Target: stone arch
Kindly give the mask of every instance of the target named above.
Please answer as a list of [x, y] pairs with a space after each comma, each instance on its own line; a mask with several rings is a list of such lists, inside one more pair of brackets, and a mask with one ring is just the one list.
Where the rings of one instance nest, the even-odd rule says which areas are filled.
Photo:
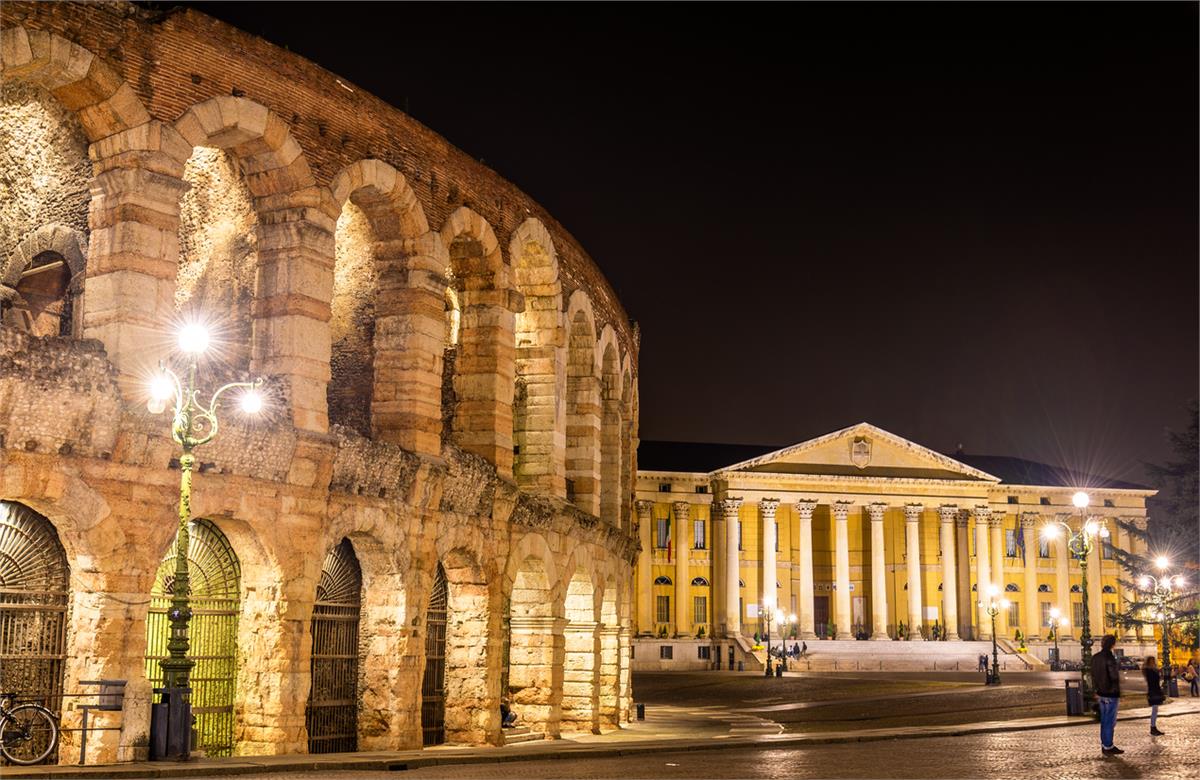
[[333, 283], [335, 221], [340, 213], [329, 191], [317, 186], [307, 161], [284, 120], [262, 105], [242, 97], [218, 96], [189, 107], [174, 124], [174, 129], [192, 149], [207, 147], [223, 150], [236, 160], [253, 204], [257, 260], [254, 273], [250, 367], [253, 372], [285, 376], [289, 383], [294, 423], [300, 428], [324, 432], [328, 426], [326, 390], [329, 378], [329, 322]]
[[[26, 235], [9, 255], [0, 276], [0, 303], [5, 304], [5, 324], [13, 325], [39, 336], [61, 335], [77, 337], [81, 331], [81, 314], [80, 297], [84, 284], [87, 241], [83, 233], [66, 225], [50, 223]], [[13, 317], [18, 311], [24, 313], [22, 317]]]
[[590, 300], [583, 291], [578, 290], [570, 297], [566, 320], [567, 335], [566, 432], [566, 475], [568, 482], [567, 496], [578, 508], [597, 516], [600, 509], [600, 461], [599, 454], [601, 422], [599, 372], [596, 356], [597, 332]]
[[565, 364], [561, 344], [562, 297], [558, 258], [553, 242], [544, 225], [535, 218], [529, 218], [514, 231], [509, 247], [515, 289], [523, 297], [524, 308], [516, 314], [515, 335], [516, 341], [514, 407], [514, 476], [519, 486], [544, 494], [561, 497], [565, 495]]
[[623, 426], [621, 399], [622, 390], [620, 372], [620, 362], [615, 334], [611, 326], [606, 326], [602, 334], [597, 348], [601, 370], [600, 393], [601, 403], [600, 454], [600, 518], [614, 527], [620, 527], [621, 497], [621, 433]]
[[362, 643], [359, 632], [363, 597], [363, 580], [361, 566], [350, 538], [344, 537], [325, 556], [316, 590], [312, 621], [312, 641], [310, 687], [306, 709], [306, 729], [309, 753], [352, 752], [358, 748]]
[[442, 319], [438, 314], [446, 288], [445, 270], [448, 264], [439, 235], [430, 232], [424, 210], [402, 173], [381, 160], [361, 160], [344, 168], [331, 183], [331, 193], [340, 212], [335, 235], [335, 268], [331, 326], [332, 333], [330, 402], [334, 420], [350, 418], [361, 432], [423, 454], [438, 455], [441, 447]]
[[518, 717], [520, 723], [548, 737], [558, 737], [562, 691], [563, 657], [563, 619], [556, 609], [555, 587], [559, 579], [553, 553], [542, 535], [530, 533], [523, 536], [509, 556], [505, 579], [508, 610], [508, 645], [506, 679], [502, 694]]
[[622, 359], [621, 401], [622, 421], [620, 447], [620, 524], [622, 529], [632, 528], [632, 505], [636, 472], [636, 429], [637, 419], [634, 400], [635, 388], [630, 367], [629, 353], [627, 351]]
[[563, 572], [566, 583], [563, 591], [564, 613], [567, 622], [564, 631], [564, 664], [562, 710], [562, 732], [598, 732], [598, 695], [600, 646], [599, 624], [602, 589], [598, 588], [593, 574], [595, 566], [590, 548], [581, 545], [576, 548]]
[[458, 293], [461, 310], [460, 342], [453, 360], [453, 383], [454, 398], [449, 438], [465, 450], [481, 456], [494, 465], [501, 476], [512, 477], [512, 411], [515, 367], [514, 312], [521, 308], [519, 298], [509, 287], [508, 271], [492, 228], [481, 216], [464, 206], [451, 213], [440, 231], [443, 244], [449, 254], [449, 275]]

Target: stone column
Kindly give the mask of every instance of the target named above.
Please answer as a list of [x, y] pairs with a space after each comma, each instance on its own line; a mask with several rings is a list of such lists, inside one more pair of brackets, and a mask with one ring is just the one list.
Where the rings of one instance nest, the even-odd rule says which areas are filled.
[[688, 542], [689, 536], [690, 504], [685, 501], [675, 501], [673, 505], [673, 510], [675, 561], [674, 585], [675, 605], [675, 637], [690, 637], [691, 623], [688, 604], [690, 589], [689, 562], [689, 551]]
[[[1074, 618], [1070, 588], [1069, 555], [1065, 533], [1060, 532], [1051, 542], [1055, 557], [1055, 571], [1056, 577], [1055, 586], [1056, 596], [1055, 601], [1060, 612], [1068, 621], [1066, 632], [1060, 632], [1060, 641], [1064, 638], [1074, 638], [1077, 628], [1074, 624]], [[1064, 522], [1069, 522], [1069, 515], [1061, 514], [1055, 518]]]
[[613, 624], [603, 624], [599, 630], [600, 660], [598, 703], [598, 718], [599, 726], [602, 731], [608, 731], [619, 727], [620, 719], [620, 667], [619, 658], [620, 626]]
[[[1004, 570], [1006, 548], [1003, 524], [1004, 520], [1003, 514], [993, 513], [989, 519], [991, 561], [990, 562], [990, 570], [993, 583], [1000, 591], [999, 599], [1006, 598], [1005, 593], [1006, 584]], [[997, 631], [1004, 635], [1007, 628], [1007, 622], [1008, 616], [1006, 610], [1001, 610], [996, 619]]]
[[924, 641], [921, 631], [923, 624], [922, 575], [920, 551], [920, 520], [923, 509], [922, 504], [906, 504], [904, 507], [906, 524], [907, 552], [907, 566], [909, 613], [909, 641]]
[[841, 640], [854, 639], [850, 630], [852, 618], [849, 585], [848, 520], [849, 511], [853, 504], [849, 501], [838, 501], [833, 504], [833, 512], [835, 520], [835, 542], [836, 610], [835, 614], [836, 628], [836, 639]]
[[653, 502], [648, 500], [638, 500], [635, 505], [638, 519], [638, 534], [640, 541], [640, 551], [637, 563], [637, 586], [636, 590], [637, 608], [637, 636], [654, 636], [654, 603], [652, 585]]
[[730, 636], [740, 635], [741, 623], [740, 625], [741, 614], [739, 604], [740, 552], [738, 546], [738, 525], [740, 509], [742, 502], [742, 498], [725, 498], [721, 503], [723, 516], [726, 527], [726, 563], [727, 571], [725, 595], [728, 626], [727, 631]]
[[725, 633], [728, 620], [725, 601], [722, 595], [728, 576], [728, 567], [725, 558], [727, 552], [724, 542], [724, 521], [720, 515], [720, 505], [715, 500], [709, 504], [709, 517], [708, 540], [711, 551], [711, 595], [713, 615], [713, 622], [710, 634], [716, 636], [718, 632]]
[[939, 507], [940, 529], [940, 536], [942, 551], [943, 580], [942, 584], [943, 604], [943, 613], [942, 622], [945, 627], [947, 641], [959, 641], [958, 625], [956, 559], [955, 518], [958, 513], [957, 506], [952, 504], [946, 504]]
[[1024, 549], [1024, 586], [1025, 632], [1027, 641], [1039, 639], [1041, 633], [1037, 575], [1038, 553], [1037, 521], [1038, 513], [1026, 512], [1021, 514], [1019, 520], [1025, 544]]
[[976, 611], [973, 606], [974, 602], [971, 586], [972, 578], [969, 533], [970, 512], [964, 509], [957, 512], [955, 517], [957, 600], [963, 607], [959, 614], [959, 636], [973, 640], [978, 638], [973, 626]]
[[884, 519], [887, 503], [877, 502], [868, 505], [871, 527], [871, 570], [872, 592], [871, 604], [872, 610], [872, 640], [890, 640], [887, 631], [888, 619], [887, 606]]
[[986, 610], [988, 599], [988, 591], [991, 581], [988, 535], [988, 523], [991, 511], [987, 505], [978, 505], [974, 508], [976, 543], [977, 589], [975, 597], [978, 631], [978, 639], [992, 639], [991, 619]]
[[598, 729], [598, 703], [599, 661], [600, 652], [598, 626], [596, 622], [572, 622], [566, 624], [564, 632], [565, 659], [562, 689], [561, 728], [563, 732], [592, 733]]
[[817, 502], [813, 500], [800, 500], [795, 505], [799, 520], [799, 563], [798, 632], [800, 640], [815, 639], [813, 564], [812, 537], [812, 518]]
[[759, 502], [759, 508], [763, 531], [761, 535], [763, 548], [762, 553], [762, 596], [760, 601], [768, 610], [764, 624], [768, 633], [770, 633], [772, 620], [770, 610], [779, 608], [778, 601], [776, 538], [775, 517], [779, 502], [777, 499], [764, 499]]
[[619, 658], [619, 718], [621, 723], [628, 723], [631, 719], [632, 698], [630, 653], [631, 647], [631, 632], [626, 620], [622, 622], [618, 636]]
[[567, 620], [548, 616], [514, 616], [510, 618], [510, 651], [508, 697], [521, 722], [552, 736], [558, 736], [562, 699], [562, 678], [565, 654], [564, 630]]
[[[1107, 630], [1105, 625], [1101, 594], [1102, 590], [1102, 564], [1101, 547], [1102, 541], [1098, 536], [1094, 536], [1092, 549], [1088, 556], [1088, 592], [1084, 595], [1088, 600], [1089, 617], [1091, 632], [1097, 643]], [[1097, 515], [1086, 516], [1085, 522], [1090, 521], [1097, 522], [1097, 527], [1103, 518]]]

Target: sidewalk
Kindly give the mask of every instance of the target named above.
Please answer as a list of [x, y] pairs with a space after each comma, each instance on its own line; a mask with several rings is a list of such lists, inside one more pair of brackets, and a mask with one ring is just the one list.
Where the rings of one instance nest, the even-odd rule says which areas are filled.
[[[322, 755], [253, 756], [192, 761], [184, 764], [147, 762], [91, 766], [29, 767], [3, 767], [3, 778], [121, 778], [194, 777], [206, 775], [235, 775], [271, 772], [355, 770], [393, 771], [440, 765], [497, 763], [528, 760], [551, 760], [584, 756], [615, 757], [669, 751], [763, 746], [780, 747], [964, 735], [1091, 725], [1097, 724], [1092, 717], [1059, 716], [932, 727], [879, 729], [829, 733], [784, 733], [777, 723], [717, 707], [673, 707], [661, 705], [647, 709], [647, 719], [615, 732], [499, 747], [464, 747], [442, 746], [423, 750], [370, 752]], [[1200, 712], [1200, 701], [1178, 699], [1160, 710], [1160, 719]], [[1131, 709], [1118, 717], [1122, 721], [1148, 719], [1149, 707]]]

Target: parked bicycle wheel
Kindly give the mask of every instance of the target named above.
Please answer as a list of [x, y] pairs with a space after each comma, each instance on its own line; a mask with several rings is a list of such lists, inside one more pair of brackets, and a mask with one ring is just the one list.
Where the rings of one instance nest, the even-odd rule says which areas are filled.
[[53, 714], [44, 707], [34, 704], [24, 704], [7, 711], [7, 718], [0, 722], [0, 752], [12, 763], [22, 765], [36, 764], [46, 759], [55, 748], [60, 733]]

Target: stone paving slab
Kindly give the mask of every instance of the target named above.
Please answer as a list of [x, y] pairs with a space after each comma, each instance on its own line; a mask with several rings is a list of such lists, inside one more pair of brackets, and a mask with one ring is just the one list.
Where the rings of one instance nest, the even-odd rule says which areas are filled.
[[[713, 713], [701, 708], [668, 708], [659, 706], [659, 711], [676, 710], [611, 734], [495, 747], [441, 747], [421, 750], [343, 754], [244, 757], [193, 761], [182, 764], [143, 762], [91, 766], [3, 767], [3, 777], [60, 780], [67, 778], [124, 778], [197, 777], [209, 775], [239, 775], [272, 772], [305, 772], [347, 770], [384, 771], [446, 765], [559, 759], [584, 756], [617, 757], [682, 750], [796, 746], [939, 737], [1095, 725], [1095, 718], [1080, 716], [1058, 716], [915, 728], [891, 728], [829, 733], [824, 732], [767, 734], [738, 733], [742, 718], [726, 710], [717, 726]], [[1160, 719], [1200, 712], [1200, 702], [1176, 700], [1159, 710]], [[1129, 709], [1118, 717], [1122, 721], [1149, 719], [1149, 707]]]

